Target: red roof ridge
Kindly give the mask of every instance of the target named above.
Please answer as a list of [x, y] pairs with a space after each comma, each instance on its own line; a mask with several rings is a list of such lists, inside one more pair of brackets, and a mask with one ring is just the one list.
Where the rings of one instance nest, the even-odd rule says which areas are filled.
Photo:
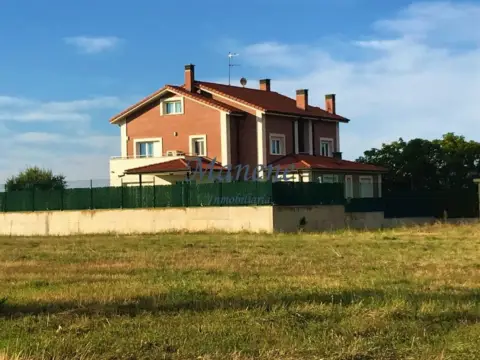
[[280, 158], [270, 163], [272, 165], [289, 166], [292, 164], [296, 164], [299, 169], [318, 169], [338, 171], [346, 170], [347, 171], [381, 172], [385, 172], [389, 170], [383, 167], [371, 164], [366, 164], [358, 162], [330, 157], [326, 156], [305, 154], [295, 154], [291, 153]]
[[[196, 83], [200, 88], [203, 87], [212, 91], [220, 93], [224, 96], [231, 99], [235, 100], [246, 105], [248, 105], [262, 111], [265, 111], [266, 109], [255, 104], [253, 104], [242, 99], [228, 94], [217, 89], [215, 89], [207, 85], [202, 85], [205, 84], [210, 84], [217, 85], [230, 86], [232, 85], [227, 85], [216, 83], [197, 81]], [[244, 88], [236, 86], [231, 86], [240, 89], [244, 89]], [[258, 90], [256, 89], [250, 89], [253, 90]]]
[[[332, 114], [317, 106], [309, 105], [307, 109], [303, 110], [296, 107], [294, 99], [288, 96], [275, 91], [269, 91], [210, 82], [200, 81], [195, 81], [197, 87], [220, 94], [225, 97], [261, 111], [282, 114], [292, 114], [307, 117], [330, 119], [335, 121], [348, 122], [350, 120], [337, 114]], [[240, 93], [242, 91], [246, 92], [243, 94], [250, 100], [245, 100]], [[233, 90], [234, 94], [228, 93], [228, 90]], [[272, 98], [273, 94], [276, 98]], [[260, 105], [263, 101], [264, 105]]]
[[134, 104], [128, 107], [127, 108], [111, 118], [110, 121], [111, 122], [115, 120], [134, 109], [135, 108], [146, 102], [150, 100], [165, 90], [166, 86], [163, 86], [161, 89], [157, 90]]
[[[186, 162], [184, 158], [178, 158], [170, 160], [156, 163], [133, 168], [125, 170], [125, 174], [138, 174], [147, 173], [162, 172], [166, 172], [187, 171], [193, 168]], [[207, 165], [211, 162], [209, 158], [203, 156], [195, 157], [196, 158], [200, 158], [202, 165], [201, 167], [204, 168], [204, 165]], [[224, 168], [219, 162], [215, 162], [213, 169], [216, 171]]]
[[301, 163], [308, 167], [311, 167], [311, 165], [304, 160], [301, 160]]
[[225, 104], [217, 100], [206, 98], [201, 95], [187, 90], [183, 87], [172, 85], [167, 85], [165, 86], [168, 90], [169, 89], [183, 93], [185, 96], [189, 96], [199, 101], [210, 105], [220, 110], [230, 112], [241, 112], [240, 110], [234, 107], [227, 104]]
[[[339, 115], [330, 113], [317, 106], [309, 105], [306, 110], [299, 109], [295, 104], [295, 99], [275, 91], [268, 91], [257, 89], [204, 81], [195, 81], [195, 84], [201, 91], [202, 89], [216, 93], [242, 104], [266, 113], [279, 114], [288, 114], [297, 116], [310, 117], [316, 119], [329, 119], [334, 121], [349, 122], [349, 120]], [[185, 84], [179, 86], [175, 85], [167, 84], [165, 86], [149, 95], [133, 105], [111, 118], [110, 121], [112, 123], [134, 110], [143, 106], [160, 95], [166, 90], [178, 93], [207, 105], [211, 106], [219, 110], [235, 114], [243, 113], [243, 111], [237, 107], [228, 104], [216, 99], [212, 99], [195, 92], [191, 92], [185, 88]], [[229, 90], [234, 90], [230, 94]]]

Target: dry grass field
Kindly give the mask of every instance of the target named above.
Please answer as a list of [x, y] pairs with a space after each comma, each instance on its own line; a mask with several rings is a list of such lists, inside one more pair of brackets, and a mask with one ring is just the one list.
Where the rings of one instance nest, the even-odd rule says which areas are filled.
[[342, 232], [317, 234], [262, 235], [189, 234], [34, 238], [0, 237], [0, 298], [5, 298], [0, 304], [0, 359], [270, 359], [328, 359], [351, 360], [390, 359], [480, 359], [480, 225], [436, 225], [425, 227], [372, 232]]

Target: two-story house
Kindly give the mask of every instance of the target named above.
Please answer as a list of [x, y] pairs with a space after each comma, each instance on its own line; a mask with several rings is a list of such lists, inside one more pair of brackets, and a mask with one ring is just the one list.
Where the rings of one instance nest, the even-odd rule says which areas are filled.
[[270, 164], [282, 168], [293, 166], [295, 170], [290, 180], [299, 181], [344, 182], [346, 197], [372, 197], [381, 196], [381, 175], [386, 169], [341, 159], [339, 123], [349, 123], [348, 119], [337, 114], [335, 95], [325, 95], [325, 110], [309, 104], [308, 89], [297, 90], [295, 99], [272, 91], [270, 78], [261, 80], [257, 89], [199, 81], [195, 78], [195, 65], [185, 65], [184, 84], [180, 86], [167, 85], [112, 118], [110, 122], [120, 127], [121, 156], [110, 160], [110, 181], [112, 186], [146, 184], [169, 184], [184, 180], [196, 164], [193, 159], [202, 159], [202, 168], [207, 168], [212, 159], [216, 159], [215, 169], [221, 171], [225, 166], [246, 165], [253, 167]]

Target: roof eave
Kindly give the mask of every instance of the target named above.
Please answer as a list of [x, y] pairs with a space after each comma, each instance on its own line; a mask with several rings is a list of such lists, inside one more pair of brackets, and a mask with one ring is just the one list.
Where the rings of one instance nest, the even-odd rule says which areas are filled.
[[301, 115], [297, 113], [282, 112], [270, 110], [265, 110], [266, 115], [276, 115], [283, 116], [296, 117], [300, 117], [305, 119], [320, 120], [325, 120], [330, 121], [347, 123], [351, 121], [350, 120], [346, 118], [342, 117], [338, 115], [339, 118], [320, 116], [314, 116], [306, 114], [305, 115]]
[[240, 102], [239, 103], [253, 108], [260, 111], [267, 111], [264, 108], [246, 101], [240, 98], [235, 97], [228, 94], [217, 89], [212, 88], [207, 85], [203, 84], [202, 82], [198, 82], [197, 85], [200, 89], [204, 89], [214, 93], [220, 94], [225, 97], [234, 101]]
[[148, 97], [147, 97], [126, 109], [110, 119], [110, 123], [113, 124], [117, 123], [136, 110], [137, 110], [153, 101], [162, 96], [165, 92], [173, 90], [168, 89], [168, 86], [165, 86], [159, 90]]
[[130, 175], [134, 175], [153, 174], [159, 174], [168, 173], [183, 172], [188, 171], [188, 169], [182, 169], [162, 170], [148, 170], [144, 171], [132, 169], [132, 171], [125, 171], [125, 174]]
[[[187, 96], [188, 98], [188, 93], [183, 91], [179, 91], [173, 87], [169, 85], [165, 85], [162, 89], [157, 92], [134, 105], [125, 111], [120, 113], [116, 116], [110, 119], [110, 124], [115, 124], [126, 118], [129, 115], [136, 110], [137, 110], [150, 103], [151, 102], [156, 100], [167, 92], [172, 92], [178, 95]], [[223, 111], [230, 115], [239, 116], [244, 114], [244, 112], [238, 111], [233, 111], [229, 109], [214, 105], [205, 103], [207, 105], [213, 107], [220, 111]]]
[[350, 173], [384, 173], [388, 172], [386, 170], [370, 169], [350, 169], [346, 168], [342, 169], [332, 169], [320, 167], [312, 167], [311, 170], [320, 170], [332, 172], [343, 173], [347, 172]]

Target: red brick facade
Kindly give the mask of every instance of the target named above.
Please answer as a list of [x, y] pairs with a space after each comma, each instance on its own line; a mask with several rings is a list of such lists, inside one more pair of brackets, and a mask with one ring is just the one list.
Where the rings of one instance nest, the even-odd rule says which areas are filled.
[[165, 115], [161, 116], [160, 105], [160, 101], [154, 103], [156, 104], [145, 109], [140, 113], [133, 115], [127, 120], [126, 129], [128, 139], [127, 142], [127, 156], [134, 156], [133, 145], [135, 139], [156, 138], [162, 138], [163, 148], [163, 153], [169, 150], [181, 150], [188, 154], [190, 145], [189, 140], [189, 136], [194, 135], [206, 135], [206, 149], [208, 157], [217, 157], [217, 161], [222, 161], [221, 156], [220, 111], [203, 104], [197, 102], [184, 97], [184, 105], [183, 114]]

